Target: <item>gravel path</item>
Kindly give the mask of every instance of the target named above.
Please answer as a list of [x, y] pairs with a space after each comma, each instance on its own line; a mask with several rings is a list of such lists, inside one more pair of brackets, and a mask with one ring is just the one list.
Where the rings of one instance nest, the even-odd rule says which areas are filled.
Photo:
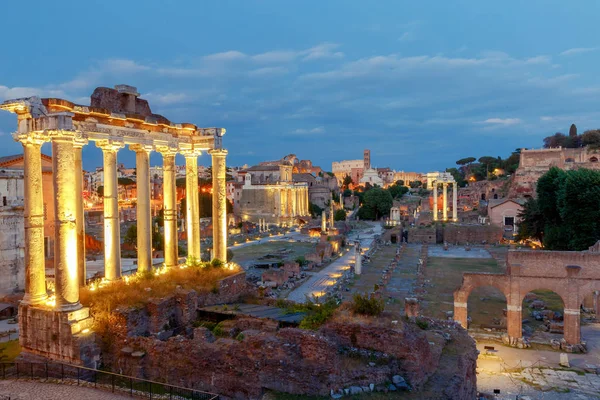
[[13, 380], [0, 380], [0, 399], [21, 400], [78, 400], [82, 399], [89, 400], [108, 400], [131, 399], [131, 397], [112, 393], [107, 391], [63, 384], [43, 383], [35, 381]]

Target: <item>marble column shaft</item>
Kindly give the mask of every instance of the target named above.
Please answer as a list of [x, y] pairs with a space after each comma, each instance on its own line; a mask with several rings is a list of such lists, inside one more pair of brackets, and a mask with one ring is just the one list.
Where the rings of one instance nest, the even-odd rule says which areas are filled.
[[458, 221], [457, 214], [457, 183], [455, 182], [451, 185], [453, 185], [453, 221], [456, 222]]
[[44, 303], [47, 298], [45, 271], [44, 232], [44, 204], [43, 197], [41, 157], [41, 145], [45, 140], [31, 136], [26, 136], [20, 140], [23, 146], [24, 154], [24, 234], [25, 292], [23, 303], [32, 305]]
[[138, 262], [137, 269], [138, 273], [144, 273], [152, 270], [152, 223], [151, 208], [150, 185], [150, 176], [149, 153], [153, 150], [152, 146], [135, 145], [131, 145], [130, 149], [136, 152], [136, 177], [137, 199], [136, 209], [137, 225], [137, 250]]
[[227, 263], [227, 210], [226, 206], [227, 202], [226, 191], [226, 162], [227, 150], [219, 149], [215, 149], [210, 152], [212, 159], [212, 168], [213, 174], [212, 178], [213, 194], [212, 214], [213, 228], [213, 259], [217, 259]]
[[437, 196], [438, 198], [437, 189], [437, 182], [433, 181], [435, 182], [432, 182], [433, 186], [433, 220], [436, 221], [438, 220], [438, 201]]
[[77, 208], [77, 196], [75, 192], [76, 183], [75, 158], [75, 153], [72, 136], [65, 135], [52, 138], [53, 179], [55, 214], [55, 249], [54, 254], [56, 310], [61, 311], [72, 311], [81, 308], [79, 300], [78, 255], [76, 220]]
[[200, 236], [200, 215], [199, 204], [198, 181], [198, 160], [199, 152], [184, 153], [186, 161], [186, 213], [187, 231], [188, 257], [191, 257], [199, 261], [201, 257]]
[[177, 225], [176, 183], [175, 157], [176, 151], [168, 149], [160, 151], [163, 155], [163, 203], [164, 225], [164, 258], [166, 267], [174, 267], [178, 265], [178, 248]]
[[443, 183], [443, 220], [446, 221], [447, 221], [447, 211], [448, 207], [447, 196], [447, 188], [448, 184], [447, 183]]
[[85, 141], [76, 140], [74, 143], [75, 191], [76, 195], [76, 222], [78, 258], [78, 268], [79, 286], [85, 286], [87, 276], [86, 269], [85, 246], [85, 223], [84, 216], [83, 193], [83, 179], [82, 156], [82, 149], [85, 144], [87, 144], [87, 140]]
[[120, 225], [118, 203], [117, 153], [124, 145], [119, 142], [106, 141], [106, 142], [96, 142], [97, 147], [101, 148], [103, 152], [104, 171], [104, 258], [105, 278], [109, 280], [118, 280], [121, 276], [120, 234]]

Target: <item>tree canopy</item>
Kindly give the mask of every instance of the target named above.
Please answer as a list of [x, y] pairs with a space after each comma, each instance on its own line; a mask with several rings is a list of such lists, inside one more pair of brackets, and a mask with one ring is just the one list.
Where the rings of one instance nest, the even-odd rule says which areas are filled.
[[600, 171], [584, 169], [565, 171], [553, 167], [538, 180], [537, 187], [538, 198], [529, 200], [519, 215], [520, 225], [518, 239], [534, 238], [540, 240], [545, 248], [549, 250], [567, 250], [578, 251], [585, 250], [600, 239]]
[[463, 158], [459, 160], [456, 161], [456, 164], [459, 165], [465, 165], [473, 163], [477, 159], [474, 157], [466, 157], [468, 158]]
[[359, 218], [366, 220], [379, 220], [383, 215], [388, 215], [393, 204], [393, 199], [391, 193], [387, 190], [377, 187], [375, 187], [365, 192], [363, 204], [359, 210], [358, 213]]

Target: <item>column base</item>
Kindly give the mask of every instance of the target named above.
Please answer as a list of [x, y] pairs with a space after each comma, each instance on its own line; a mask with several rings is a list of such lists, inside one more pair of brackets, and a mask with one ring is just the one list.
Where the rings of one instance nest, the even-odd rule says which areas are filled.
[[52, 360], [91, 367], [95, 367], [101, 352], [95, 343], [95, 336], [91, 330], [93, 323], [88, 307], [81, 307], [74, 311], [59, 311], [44, 307], [39, 307], [21, 304], [19, 308], [19, 342], [24, 353], [30, 355], [43, 357]]
[[40, 305], [45, 304], [45, 303], [48, 298], [48, 297], [47, 293], [38, 295], [31, 295], [26, 293], [20, 304], [25, 305]]

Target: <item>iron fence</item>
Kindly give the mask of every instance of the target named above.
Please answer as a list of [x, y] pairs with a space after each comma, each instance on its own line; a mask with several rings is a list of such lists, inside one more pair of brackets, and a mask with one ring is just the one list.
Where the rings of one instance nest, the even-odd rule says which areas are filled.
[[180, 387], [99, 370], [68, 364], [50, 362], [46, 363], [26, 362], [0, 362], [0, 379], [38, 379], [49, 382], [72, 384], [112, 391], [113, 393], [128, 394], [133, 397], [139, 397], [158, 400], [219, 400], [219, 395], [187, 388]]

